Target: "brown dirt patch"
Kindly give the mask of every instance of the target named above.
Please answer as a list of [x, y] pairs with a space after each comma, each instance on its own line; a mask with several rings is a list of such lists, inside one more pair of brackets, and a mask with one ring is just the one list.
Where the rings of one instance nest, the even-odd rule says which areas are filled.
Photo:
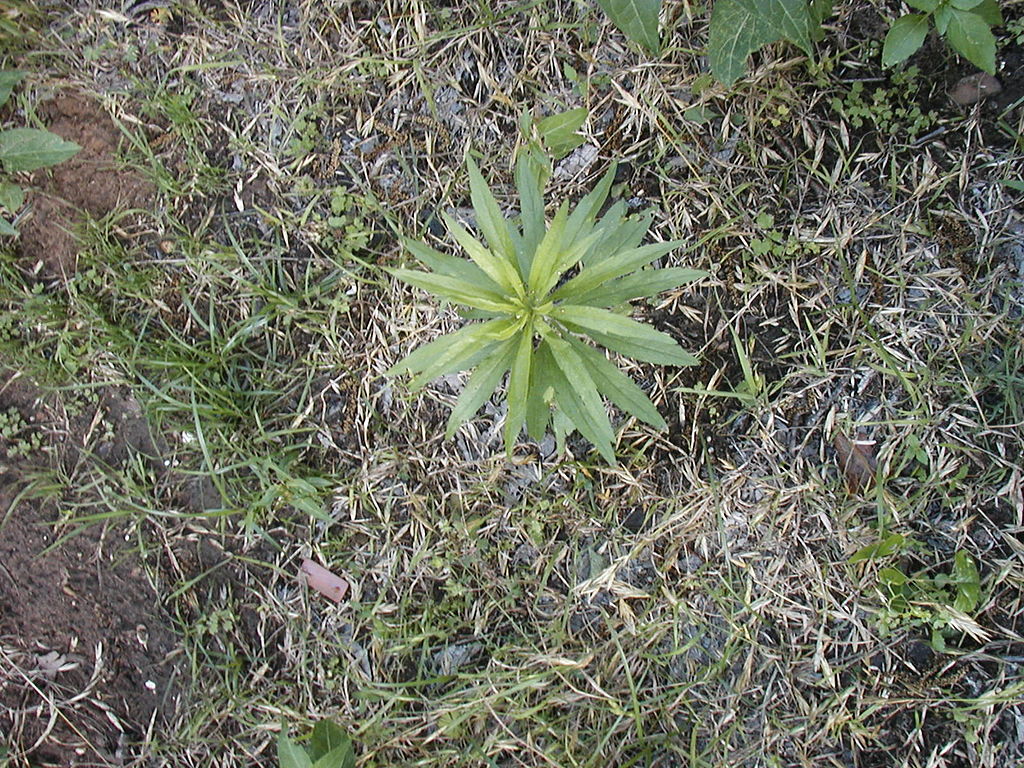
[[96, 101], [78, 93], [63, 93], [38, 106], [38, 114], [49, 130], [81, 146], [82, 150], [64, 163], [35, 173], [30, 195], [31, 217], [22, 225], [19, 246], [20, 255], [30, 268], [37, 269], [44, 278], [73, 273], [80, 242], [75, 233], [80, 227], [83, 215], [100, 218], [114, 211], [148, 208], [156, 195], [152, 184], [137, 174], [118, 166], [115, 158], [122, 135], [108, 115]]
[[[57, 505], [18, 496], [30, 477], [80, 453], [89, 425], [95, 423], [90, 411], [60, 426], [59, 409], [31, 384], [21, 379], [0, 386], [0, 412], [19, 415], [24, 427], [14, 439], [0, 438], [0, 641], [0, 732], [5, 732], [15, 759], [30, 759], [33, 766], [123, 765], [152, 726], [174, 714], [174, 668], [169, 658], [177, 643], [135, 552], [126, 547], [124, 525], [112, 522], [93, 525], [80, 532], [56, 527]], [[118, 419], [126, 426], [112, 430], [110, 454], [127, 453], [140, 428], [132, 419]], [[35, 432], [47, 435], [43, 445], [21, 457], [15, 449]], [[110, 404], [100, 406], [109, 414], [115, 412]]]

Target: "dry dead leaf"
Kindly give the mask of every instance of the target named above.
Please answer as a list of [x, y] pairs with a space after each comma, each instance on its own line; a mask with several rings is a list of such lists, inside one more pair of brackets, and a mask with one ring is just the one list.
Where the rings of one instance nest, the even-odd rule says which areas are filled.
[[304, 559], [300, 568], [305, 575], [308, 583], [311, 588], [328, 598], [337, 602], [342, 602], [349, 589], [349, 583], [322, 566], [308, 559]]
[[848, 487], [851, 493], [858, 493], [869, 490], [875, 486], [877, 463], [874, 451], [874, 444], [860, 441], [852, 441], [841, 433], [836, 433], [834, 440], [834, 446], [837, 453], [837, 462], [846, 479]]

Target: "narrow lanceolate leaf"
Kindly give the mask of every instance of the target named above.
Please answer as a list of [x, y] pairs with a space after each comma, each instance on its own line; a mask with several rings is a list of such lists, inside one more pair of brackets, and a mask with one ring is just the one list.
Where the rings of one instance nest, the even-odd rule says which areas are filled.
[[990, 74], [995, 74], [995, 62], [996, 40], [988, 24], [981, 16], [971, 11], [963, 11], [953, 8], [950, 14], [947, 32], [950, 45], [959, 53], [976, 66]]
[[567, 340], [583, 361], [599, 391], [624, 411], [649, 424], [657, 429], [665, 429], [666, 423], [644, 392], [628, 377], [624, 374], [601, 352], [576, 339], [571, 338]]
[[669, 252], [682, 245], [682, 240], [648, 245], [622, 252], [609, 257], [598, 263], [586, 267], [577, 275], [551, 295], [551, 300], [556, 301], [573, 297], [587, 292], [606, 283], [643, 267]]
[[660, 55], [660, 42], [658, 29], [661, 0], [599, 0], [599, 4], [617, 28], [621, 31], [632, 41], [644, 47], [653, 55]]
[[471, 418], [495, 391], [505, 372], [509, 370], [516, 352], [518, 339], [513, 338], [499, 344], [488, 358], [481, 362], [468, 381], [449, 418], [446, 431], [446, 439], [451, 437], [459, 426]]
[[532, 324], [527, 324], [521, 331], [515, 356], [510, 373], [507, 395], [508, 408], [504, 434], [506, 451], [510, 454], [526, 419], [533, 353], [533, 331]]
[[927, 16], [918, 14], [907, 14], [895, 21], [887, 33], [882, 50], [882, 64], [886, 67], [891, 67], [907, 59], [920, 48], [924, 41], [928, 30]]
[[528, 279], [533, 256], [545, 233], [544, 201], [539, 167], [524, 150], [518, 157], [515, 174], [517, 190], [519, 194], [523, 241], [519, 259], [520, 273], [524, 281]]
[[650, 225], [652, 218], [650, 212], [622, 220], [622, 213], [626, 209], [624, 204], [617, 203], [606, 214], [597, 226], [602, 233], [602, 238], [585, 257], [586, 265], [594, 265], [616, 254], [639, 247]]
[[707, 273], [701, 270], [677, 268], [642, 270], [607, 283], [588, 292], [572, 297], [575, 303], [599, 307], [615, 307], [636, 298], [649, 297], [706, 277]]
[[527, 404], [526, 423], [529, 436], [536, 441], [540, 441], [546, 432], [551, 416], [550, 404], [554, 397], [553, 383], [550, 373], [556, 366], [547, 343], [542, 340], [537, 347], [531, 367], [531, 378]]
[[466, 369], [458, 366], [461, 361], [467, 359], [474, 349], [489, 344], [507, 339], [517, 331], [519, 322], [514, 318], [497, 318], [483, 323], [468, 325], [451, 334], [446, 335], [418, 348], [386, 371], [386, 375], [396, 375], [404, 373], [423, 374], [424, 383], [440, 376]]
[[[521, 297], [525, 295], [522, 283], [512, 261], [513, 255], [507, 259], [497, 256], [469, 234], [462, 226], [446, 213], [442, 213], [442, 217], [447, 227], [456, 240], [465, 250], [475, 264], [508, 293], [514, 293]], [[514, 248], [509, 240], [511, 250], [514, 255]], [[504, 233], [508, 235], [507, 228]]]
[[585, 438], [591, 441], [605, 459], [611, 464], [616, 464], [612, 448], [614, 434], [598, 390], [586, 366], [568, 343], [554, 335], [548, 335], [545, 340], [549, 343], [556, 366], [552, 374], [558, 405]]
[[412, 270], [400, 269], [388, 269], [387, 271], [402, 281], [458, 303], [472, 308], [504, 313], [513, 313], [518, 309], [501, 294], [489, 291], [482, 290], [476, 285], [460, 279]]
[[684, 350], [668, 335], [629, 318], [595, 307], [567, 305], [554, 309], [551, 316], [572, 329], [586, 333], [604, 346], [634, 358], [660, 364], [681, 365], [691, 365], [696, 362], [695, 358]]
[[509, 235], [506, 222], [494, 197], [471, 157], [467, 161], [470, 184], [472, 205], [476, 214], [478, 224], [492, 250], [510, 263], [515, 256], [514, 247]]
[[544, 296], [550, 291], [565, 272], [576, 265], [601, 236], [601, 232], [592, 232], [589, 236], [578, 239], [563, 250], [558, 259], [547, 280], [537, 285], [535, 289], [538, 297]]
[[17, 128], [0, 131], [0, 163], [8, 173], [33, 170], [54, 165], [68, 159], [81, 149], [79, 145], [65, 140], [49, 131], [27, 128]]
[[713, 6], [709, 27], [708, 53], [712, 72], [722, 84], [731, 85], [743, 75], [748, 56], [765, 45], [786, 39], [811, 55], [810, 12], [807, 0], [717, 0]]
[[561, 254], [562, 233], [567, 219], [568, 209], [567, 204], [563, 204], [559, 209], [542, 241], [538, 247], [532, 262], [528, 280], [528, 288], [535, 297], [540, 297], [544, 295], [539, 286], [549, 285], [556, 266], [560, 260]]
[[439, 274], [463, 280], [476, 286], [483, 290], [498, 293], [502, 292], [501, 286], [493, 280], [474, 263], [465, 259], [440, 252], [422, 243], [412, 240], [402, 240], [404, 246], [421, 262], [435, 272]]
[[592, 191], [581, 200], [568, 219], [563, 234], [562, 248], [566, 248], [577, 240], [586, 227], [593, 224], [601, 208], [607, 199], [615, 174], [617, 166], [614, 162]]

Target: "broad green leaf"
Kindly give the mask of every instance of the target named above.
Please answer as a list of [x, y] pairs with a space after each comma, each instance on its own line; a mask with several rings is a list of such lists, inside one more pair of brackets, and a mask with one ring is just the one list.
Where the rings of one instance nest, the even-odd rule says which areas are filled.
[[938, 7], [940, 3], [940, 0], [907, 0], [907, 4], [912, 7], [925, 13], [933, 13]]
[[518, 338], [513, 338], [499, 344], [488, 358], [483, 361], [470, 377], [449, 418], [446, 431], [446, 439], [451, 438], [459, 426], [474, 416], [479, 409], [494, 393], [502, 377], [510, 368], [518, 346]]
[[546, 336], [557, 368], [552, 373], [558, 405], [573, 423], [583, 436], [590, 440], [609, 464], [616, 464], [612, 446], [614, 435], [602, 400], [586, 366], [568, 343], [554, 335]]
[[[507, 293], [514, 293], [521, 297], [525, 296], [524, 288], [517, 272], [511, 260], [514, 256], [514, 249], [509, 239], [510, 256], [509, 260], [498, 257], [473, 237], [447, 213], [442, 213], [442, 217], [448, 229], [476, 265], [480, 267], [492, 280], [500, 285]], [[504, 219], [501, 224], [504, 228]]]
[[705, 271], [681, 268], [666, 268], [664, 269], [644, 269], [606, 283], [584, 294], [573, 297], [575, 303], [599, 307], [614, 307], [625, 303], [633, 299], [653, 296], [708, 276]]
[[542, 297], [547, 291], [541, 291], [541, 286], [550, 285], [561, 256], [562, 233], [566, 224], [568, 209], [567, 203], [563, 203], [553, 220], [538, 248], [532, 262], [528, 282], [529, 291], [536, 298]]
[[27, 128], [15, 128], [0, 132], [0, 162], [8, 173], [33, 170], [54, 165], [68, 159], [81, 149], [79, 145], [65, 140], [49, 131]]
[[810, 56], [812, 52], [810, 33], [811, 16], [807, 0], [716, 0], [712, 10], [709, 28], [708, 51], [712, 73], [724, 85], [731, 85], [744, 74], [748, 56], [765, 45], [784, 40], [791, 42]]
[[16, 236], [19, 234], [17, 229], [14, 228], [7, 220], [0, 216], [0, 236]]
[[969, 614], [974, 612], [980, 601], [981, 595], [979, 575], [974, 561], [968, 553], [962, 550], [957, 552], [954, 558], [953, 575], [957, 591], [953, 607], [962, 612]]
[[545, 145], [554, 158], [559, 159], [565, 156], [584, 143], [585, 139], [578, 131], [585, 123], [589, 113], [586, 108], [581, 107], [569, 111], [548, 116], [540, 120], [538, 124], [538, 131]]
[[1004, 22], [1001, 10], [997, 0], [984, 0], [972, 10], [977, 15], [991, 27], [997, 27], [1003, 25]]
[[515, 313], [518, 309], [507, 298], [498, 293], [482, 290], [477, 286], [460, 279], [412, 270], [388, 268], [388, 272], [402, 281], [468, 307], [503, 313]]
[[907, 14], [895, 21], [886, 35], [882, 52], [882, 63], [884, 67], [891, 67], [907, 59], [920, 48], [924, 41], [928, 30], [928, 22], [926, 16], [918, 14]]
[[670, 241], [668, 242], [651, 244], [615, 254], [595, 264], [587, 266], [577, 275], [551, 295], [551, 300], [556, 301], [572, 298], [577, 295], [582, 295], [607, 282], [644, 267], [660, 257], [683, 245], [683, 241]]
[[405, 246], [416, 258], [436, 273], [460, 279], [477, 286], [483, 290], [498, 293], [502, 292], [501, 286], [490, 278], [487, 274], [472, 262], [462, 258], [439, 252], [420, 242], [409, 239], [402, 241]]
[[25, 197], [24, 191], [19, 185], [7, 182], [0, 182], [0, 208], [3, 208], [12, 213], [16, 211], [23, 205]]
[[278, 761], [280, 768], [312, 768], [312, 761], [306, 751], [292, 741], [282, 729], [278, 741]]
[[598, 390], [624, 411], [658, 429], [666, 429], [666, 423], [644, 392], [628, 377], [624, 374], [601, 352], [576, 339], [566, 339], [584, 362]]
[[506, 450], [510, 455], [526, 418], [533, 353], [533, 333], [532, 324], [528, 324], [521, 332], [509, 379], [507, 394], [507, 412], [504, 437]]
[[527, 281], [534, 254], [545, 233], [544, 201], [540, 170], [527, 152], [521, 152], [517, 160], [515, 175], [517, 190], [519, 195], [523, 242], [519, 256], [520, 276]]
[[25, 71], [13, 70], [0, 71], [0, 107], [7, 102], [15, 86], [22, 81], [27, 74]]
[[976, 6], [980, 5], [983, 0], [951, 0], [950, 5], [957, 9], [967, 11], [974, 9]]
[[351, 748], [351, 743], [346, 731], [331, 720], [320, 720], [314, 727], [311, 739], [310, 755], [313, 760], [318, 760], [332, 751], [342, 747]]
[[586, 225], [593, 223], [601, 209], [607, 199], [615, 174], [617, 166], [614, 162], [592, 191], [579, 202], [567, 221], [563, 235], [562, 247], [566, 248], [576, 241]]
[[974, 12], [951, 9], [947, 33], [950, 45], [977, 67], [991, 74], [995, 74], [995, 62], [996, 40], [987, 22], [980, 16]]
[[350, 743], [339, 746], [317, 759], [312, 768], [355, 768], [356, 762], [354, 752]]
[[661, 0], [598, 0], [600, 6], [619, 30], [623, 32], [628, 39], [646, 48], [649, 53], [656, 56], [660, 54], [659, 19]]
[[952, 17], [952, 13], [953, 9], [947, 4], [940, 4], [936, 9], [932, 17], [937, 32], [944, 37], [947, 33], [948, 27]]
[[471, 191], [471, 199], [478, 223], [491, 249], [511, 265], [515, 255], [515, 251], [509, 235], [508, 228], [496, 200], [471, 157], [466, 157]]

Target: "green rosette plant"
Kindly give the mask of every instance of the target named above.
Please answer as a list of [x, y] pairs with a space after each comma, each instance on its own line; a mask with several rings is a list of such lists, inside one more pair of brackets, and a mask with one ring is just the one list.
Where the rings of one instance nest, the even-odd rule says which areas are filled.
[[620, 201], [599, 218], [615, 174], [614, 165], [572, 211], [565, 201], [551, 220], [546, 221], [543, 187], [546, 169], [525, 151], [518, 159], [515, 175], [520, 204], [520, 217], [507, 221], [473, 160], [467, 160], [472, 204], [486, 245], [448, 215], [442, 215], [448, 230], [470, 259], [441, 253], [419, 241], [404, 240], [407, 250], [431, 271], [389, 269], [394, 277], [469, 309], [465, 316], [479, 320], [417, 349], [387, 371], [391, 375], [410, 372], [414, 391], [442, 375], [474, 369], [448, 420], [446, 437], [451, 437], [492, 395], [508, 373], [504, 444], [510, 453], [525, 424], [529, 437], [539, 441], [551, 427], [560, 444], [573, 428], [590, 441], [608, 463], [615, 464], [614, 434], [602, 397], [655, 428], [665, 429], [665, 422], [644, 392], [612, 363], [600, 347], [654, 364], [688, 366], [697, 360], [669, 336], [628, 317], [630, 300], [652, 296], [704, 277], [702, 270], [651, 267], [651, 263], [684, 244], [678, 241], [640, 245], [651, 223], [651, 213], [627, 216], [625, 203]]

